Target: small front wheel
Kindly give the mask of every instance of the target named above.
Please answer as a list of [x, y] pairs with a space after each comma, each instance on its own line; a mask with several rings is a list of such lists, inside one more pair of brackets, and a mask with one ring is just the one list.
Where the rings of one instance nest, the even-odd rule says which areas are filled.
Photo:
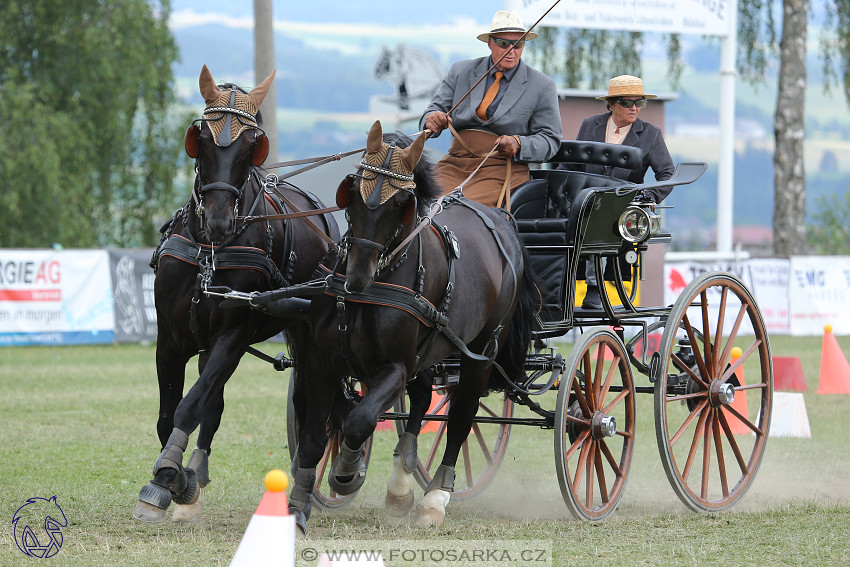
[[604, 519], [615, 510], [623, 493], [630, 469], [635, 439], [635, 392], [629, 358], [619, 337], [606, 327], [593, 327], [584, 333], [574, 346], [567, 360], [558, 392], [555, 419], [555, 464], [562, 495], [567, 506], [576, 518], [595, 521]]

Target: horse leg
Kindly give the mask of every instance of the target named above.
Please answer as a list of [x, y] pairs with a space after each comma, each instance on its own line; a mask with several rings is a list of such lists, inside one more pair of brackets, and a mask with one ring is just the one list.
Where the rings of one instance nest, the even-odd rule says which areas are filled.
[[414, 503], [414, 492], [415, 480], [412, 473], [418, 469], [417, 440], [422, 424], [422, 420], [430, 405], [433, 375], [429, 369], [419, 373], [415, 379], [406, 385], [410, 401], [409, 416], [405, 427], [405, 431], [400, 437], [393, 454], [393, 470], [389, 479], [385, 499], [385, 505], [389, 514], [395, 517], [405, 517], [412, 508]]
[[[299, 425], [299, 436], [297, 450], [293, 467], [293, 486], [288, 500], [290, 513], [295, 519], [296, 525], [301, 535], [306, 534], [306, 524], [311, 514], [313, 491], [315, 485], [317, 465], [324, 455], [328, 439], [327, 423], [335, 399], [332, 393], [339, 390], [339, 383], [329, 379], [321, 380], [329, 374], [318, 365], [312, 362], [303, 365], [297, 360], [295, 391], [293, 395], [293, 401]], [[312, 380], [304, 379], [311, 375]]]
[[365, 481], [366, 466], [362, 458], [362, 447], [375, 430], [379, 416], [404, 392], [404, 369], [398, 365], [390, 365], [375, 373], [370, 383], [367, 393], [357, 406], [351, 410], [343, 426], [344, 439], [340, 447], [340, 452], [333, 464], [328, 476], [328, 483], [338, 494], [349, 495], [357, 491]]
[[486, 389], [489, 372], [479, 363], [464, 359], [461, 364], [460, 378], [448, 414], [446, 447], [442, 461], [425, 492], [425, 495], [417, 508], [416, 521], [419, 526], [439, 525], [444, 521], [446, 507], [449, 502], [454, 487], [455, 467], [460, 450], [468, 436], [477, 410], [480, 397]]
[[179, 522], [193, 522], [201, 519], [203, 510], [203, 500], [205, 488], [210, 483], [209, 472], [209, 456], [211, 452], [211, 443], [214, 435], [219, 427], [224, 407], [223, 389], [210, 399], [201, 422], [196, 446], [191, 455], [186, 468], [195, 472], [199, 489], [197, 500], [191, 504], [176, 504], [171, 520]]

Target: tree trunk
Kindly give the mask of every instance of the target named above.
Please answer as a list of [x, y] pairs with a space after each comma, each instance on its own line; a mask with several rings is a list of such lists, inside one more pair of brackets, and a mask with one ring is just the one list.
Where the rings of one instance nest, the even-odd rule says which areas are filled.
[[806, 53], [807, 19], [809, 8], [809, 0], [783, 0], [783, 27], [780, 46], [781, 50], [777, 106], [775, 116], [775, 153], [774, 158], [775, 180], [775, 200], [773, 224], [774, 236], [774, 254], [779, 257], [785, 257], [806, 252], [805, 197], [804, 139], [805, 135], [804, 110], [806, 79]]

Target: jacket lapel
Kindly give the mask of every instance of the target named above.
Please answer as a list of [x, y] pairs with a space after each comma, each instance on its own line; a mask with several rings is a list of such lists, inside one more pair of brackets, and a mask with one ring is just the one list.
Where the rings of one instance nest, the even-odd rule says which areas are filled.
[[[476, 85], [466, 100], [466, 101], [472, 110], [472, 115], [475, 116], [475, 111], [483, 99], [487, 86], [487, 80], [483, 79]], [[473, 84], [486, 74], [490, 66], [490, 57], [483, 57], [478, 65], [474, 69], [471, 84]]]

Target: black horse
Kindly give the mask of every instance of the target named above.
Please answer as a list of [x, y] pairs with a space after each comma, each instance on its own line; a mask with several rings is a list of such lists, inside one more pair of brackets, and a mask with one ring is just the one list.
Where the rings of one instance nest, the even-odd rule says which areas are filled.
[[[259, 107], [272, 82], [274, 73], [249, 93], [231, 84], [217, 86], [205, 65], [198, 84], [207, 105], [202, 118], [188, 129], [185, 141], [186, 151], [195, 161], [196, 177], [192, 197], [173, 217], [151, 262], [156, 271], [155, 296], [158, 329], [156, 359], [161, 405], [156, 429], [163, 449], [155, 464], [153, 480], [142, 488], [133, 517], [149, 522], [162, 521], [171, 502], [195, 506], [175, 510], [174, 519], [193, 520], [200, 515], [199, 490], [209, 482], [208, 463], [212, 439], [219, 426], [224, 405], [223, 388], [250, 346], [285, 331], [290, 355], [297, 356], [299, 340], [306, 336], [306, 313], [293, 312], [276, 318], [246, 306], [223, 310], [206, 292], [216, 286], [253, 290], [267, 290], [311, 279], [318, 264], [339, 239], [338, 227], [330, 215], [252, 222], [244, 217], [283, 216], [294, 213], [320, 210], [324, 207], [314, 196], [293, 186], [262, 177], [258, 168], [267, 158], [269, 143], [261, 127]], [[199, 378], [183, 397], [185, 365], [197, 353]], [[189, 436], [201, 424], [196, 447], [184, 469], [183, 458]]]
[[296, 382], [294, 404], [300, 428], [296, 473], [289, 505], [302, 529], [309, 518], [316, 467], [326, 446], [328, 415], [338, 407], [340, 376], [353, 376], [361, 382], [365, 393], [344, 418], [340, 451], [327, 480], [338, 494], [352, 494], [366, 480], [361, 448], [375, 429], [378, 418], [407, 390], [411, 400], [410, 418], [395, 450], [393, 476], [388, 487], [387, 504], [394, 515], [406, 515], [412, 507], [417, 436], [431, 397], [427, 368], [459, 351], [462, 356], [460, 379], [450, 408], [446, 452], [419, 508], [419, 523], [442, 523], [454, 480], [454, 467], [462, 444], [468, 436], [480, 397], [504, 384], [494, 370], [498, 365], [513, 381], [522, 375], [525, 356], [530, 342], [535, 307], [540, 297], [526, 266], [525, 250], [506, 214], [453, 194], [440, 198], [443, 190], [431, 180], [432, 165], [422, 158], [425, 134], [414, 140], [395, 134], [384, 137], [377, 121], [369, 133], [367, 149], [357, 173], [346, 178], [338, 189], [337, 204], [346, 209], [349, 226], [337, 264], [326, 262], [326, 292], [313, 298], [310, 310], [313, 351], [301, 356], [297, 374], [310, 377]]

